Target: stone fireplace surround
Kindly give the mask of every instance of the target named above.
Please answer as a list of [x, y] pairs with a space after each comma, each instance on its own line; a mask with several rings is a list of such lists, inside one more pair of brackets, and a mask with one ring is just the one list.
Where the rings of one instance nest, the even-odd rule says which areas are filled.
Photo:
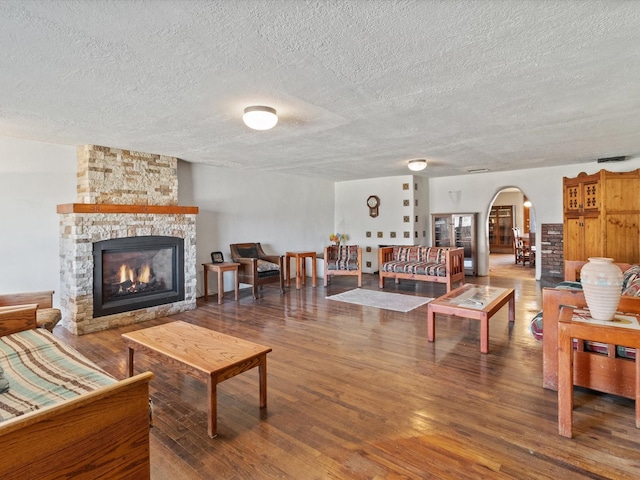
[[[105, 147], [86, 145], [77, 148], [78, 174], [77, 203], [59, 205], [61, 239], [60, 244], [62, 326], [72, 333], [79, 335], [169, 315], [193, 309], [196, 305], [196, 222], [197, 206], [177, 206], [177, 158]], [[172, 236], [184, 239], [184, 282], [185, 300], [177, 302], [94, 318], [93, 311], [93, 243], [104, 240], [150, 235]]]

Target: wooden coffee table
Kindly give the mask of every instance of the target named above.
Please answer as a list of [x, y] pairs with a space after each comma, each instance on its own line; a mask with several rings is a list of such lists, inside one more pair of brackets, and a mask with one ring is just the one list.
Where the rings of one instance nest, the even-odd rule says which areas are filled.
[[509, 322], [515, 322], [515, 309], [514, 290], [510, 289], [469, 284], [465, 284], [427, 304], [428, 306], [427, 329], [429, 342], [435, 341], [435, 314], [438, 313], [465, 318], [480, 320], [480, 351], [488, 354], [489, 319], [508, 302], [509, 306]]
[[266, 355], [273, 349], [181, 321], [176, 321], [170, 323], [122, 334], [128, 348], [128, 366], [129, 376], [133, 376], [134, 364], [134, 352], [138, 350], [200, 380], [206, 381], [208, 386], [208, 435], [214, 438], [217, 434], [217, 384], [255, 367], [259, 366], [259, 386], [260, 408], [265, 408], [267, 401], [267, 364]]

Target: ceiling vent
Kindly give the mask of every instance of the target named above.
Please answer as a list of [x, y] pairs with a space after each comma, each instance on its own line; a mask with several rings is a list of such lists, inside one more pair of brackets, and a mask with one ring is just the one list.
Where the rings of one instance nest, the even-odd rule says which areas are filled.
[[625, 156], [617, 156], [615, 157], [598, 158], [596, 163], [618, 162], [623, 161], [627, 159], [627, 157]]
[[487, 172], [490, 170], [487, 168], [471, 168], [467, 170], [467, 173], [482, 173]]

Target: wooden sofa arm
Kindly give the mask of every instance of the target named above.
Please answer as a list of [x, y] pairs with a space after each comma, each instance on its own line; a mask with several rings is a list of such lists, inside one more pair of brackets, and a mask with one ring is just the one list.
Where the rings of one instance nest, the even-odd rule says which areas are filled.
[[36, 328], [36, 316], [37, 304], [32, 304], [30, 305], [24, 305], [0, 307], [0, 337], [21, 331]]
[[38, 292], [30, 292], [6, 294], [0, 294], [0, 306], [22, 305], [31, 304], [37, 304], [39, 308], [53, 308], [53, 297], [54, 291], [40, 291]]
[[378, 268], [382, 268], [382, 265], [393, 260], [393, 246], [389, 246], [391, 247], [380, 247], [378, 253]]

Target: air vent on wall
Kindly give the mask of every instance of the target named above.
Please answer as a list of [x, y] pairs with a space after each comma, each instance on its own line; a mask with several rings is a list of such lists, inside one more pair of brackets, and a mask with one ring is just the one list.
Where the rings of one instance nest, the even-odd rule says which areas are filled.
[[614, 157], [598, 158], [597, 163], [617, 162], [626, 160], [627, 156], [618, 156]]

